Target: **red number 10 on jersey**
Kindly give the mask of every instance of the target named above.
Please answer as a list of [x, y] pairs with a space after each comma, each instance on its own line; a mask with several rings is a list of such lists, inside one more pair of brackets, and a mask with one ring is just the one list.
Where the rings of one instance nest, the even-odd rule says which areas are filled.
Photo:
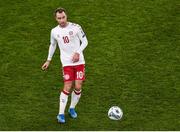
[[69, 40], [68, 36], [63, 36], [64, 43], [69, 43]]

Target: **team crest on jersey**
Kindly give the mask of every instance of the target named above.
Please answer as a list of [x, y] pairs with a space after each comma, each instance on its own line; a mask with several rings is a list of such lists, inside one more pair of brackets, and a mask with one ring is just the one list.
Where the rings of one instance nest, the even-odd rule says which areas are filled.
[[69, 35], [73, 35], [73, 31], [69, 31]]
[[60, 35], [58, 33], [57, 37], [60, 38]]

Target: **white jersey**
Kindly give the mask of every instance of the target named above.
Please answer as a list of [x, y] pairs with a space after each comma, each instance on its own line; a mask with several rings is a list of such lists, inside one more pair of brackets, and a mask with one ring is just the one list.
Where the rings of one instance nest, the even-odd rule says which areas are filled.
[[[72, 66], [81, 64], [85, 64], [85, 60], [83, 55], [83, 51], [86, 47], [88, 43], [86, 36], [82, 29], [79, 25], [74, 23], [68, 22], [68, 25], [65, 27], [60, 27], [59, 25], [52, 29], [51, 31], [50, 44], [48, 58], [47, 60], [51, 60], [53, 55], [56, 48], [57, 43], [58, 44], [60, 51], [60, 57], [63, 68], [65, 66]], [[78, 52], [80, 55], [79, 61], [74, 63], [73, 64], [72, 58], [75, 52]]]

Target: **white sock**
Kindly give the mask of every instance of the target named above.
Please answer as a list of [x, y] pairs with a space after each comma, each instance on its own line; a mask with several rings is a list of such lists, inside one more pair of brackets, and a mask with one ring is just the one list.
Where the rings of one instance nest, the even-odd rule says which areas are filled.
[[75, 107], [79, 101], [79, 100], [81, 96], [81, 90], [79, 91], [74, 90], [71, 95], [71, 101], [70, 108], [75, 108]]
[[64, 113], [68, 99], [69, 92], [63, 90], [60, 95], [60, 96], [59, 100], [60, 98], [59, 107], [59, 114], [64, 114]]

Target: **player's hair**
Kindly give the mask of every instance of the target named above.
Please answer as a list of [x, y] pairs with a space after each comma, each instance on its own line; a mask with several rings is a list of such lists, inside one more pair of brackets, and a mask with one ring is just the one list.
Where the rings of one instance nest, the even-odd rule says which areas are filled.
[[58, 8], [54, 11], [54, 15], [55, 17], [57, 12], [60, 13], [65, 12], [66, 14], [66, 10], [64, 8], [60, 7]]

